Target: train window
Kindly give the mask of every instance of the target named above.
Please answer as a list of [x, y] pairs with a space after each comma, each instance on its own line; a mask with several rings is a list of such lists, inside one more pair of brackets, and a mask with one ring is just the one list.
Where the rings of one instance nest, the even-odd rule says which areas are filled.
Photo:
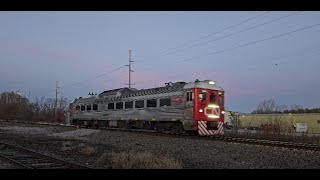
[[114, 103], [108, 103], [108, 109], [114, 109]]
[[117, 102], [116, 105], [116, 109], [123, 109], [123, 102]]
[[147, 107], [157, 107], [157, 99], [149, 99], [151, 100], [147, 100]]
[[87, 111], [90, 111], [91, 109], [91, 105], [87, 105]]
[[135, 104], [135, 108], [144, 108], [144, 100], [138, 100], [140, 101], [136, 101]]
[[93, 110], [98, 110], [98, 105], [96, 104], [93, 105]]
[[165, 106], [171, 106], [171, 99], [169, 98], [165, 98], [167, 99], [160, 99], [160, 107]]
[[125, 102], [125, 109], [133, 108], [133, 101], [128, 101], [130, 102]]
[[206, 100], [206, 93], [207, 91], [206, 90], [202, 90], [199, 94], [199, 100], [202, 101], [202, 102]]
[[76, 111], [79, 111], [80, 110], [80, 106], [76, 106]]
[[85, 106], [83, 105], [81, 105], [81, 111], [85, 111]]
[[193, 93], [191, 92], [187, 92], [187, 101], [192, 101], [193, 99]]
[[223, 96], [220, 94], [219, 93], [218, 100], [219, 106], [222, 106], [223, 104]]
[[186, 92], [186, 101], [189, 101], [189, 92]]
[[210, 93], [210, 103], [215, 103], [216, 102], [216, 98], [214, 93]]

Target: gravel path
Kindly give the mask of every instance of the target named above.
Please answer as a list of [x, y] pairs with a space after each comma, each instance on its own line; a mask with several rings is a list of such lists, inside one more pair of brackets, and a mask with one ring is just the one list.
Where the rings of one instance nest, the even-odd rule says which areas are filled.
[[[256, 145], [222, 142], [204, 139], [202, 140], [171, 137], [164, 137], [127, 132], [101, 130], [68, 128], [66, 127], [51, 127], [36, 125], [23, 125], [21, 128], [20, 125], [0, 122], [0, 138], [6, 141], [28, 147], [32, 147], [39, 151], [45, 152], [49, 154], [61, 157], [67, 157], [71, 160], [94, 167], [97, 159], [103, 152], [136, 150], [134, 151], [146, 151], [160, 153], [169, 157], [173, 157], [181, 162], [184, 168], [199, 168], [222, 169], [228, 168], [237, 169], [248, 169], [293, 168], [301, 169], [320, 168], [320, 152], [316, 152], [304, 150], [299, 150]], [[93, 147], [95, 150], [93, 155], [85, 155], [81, 153], [80, 149], [86, 146]]]

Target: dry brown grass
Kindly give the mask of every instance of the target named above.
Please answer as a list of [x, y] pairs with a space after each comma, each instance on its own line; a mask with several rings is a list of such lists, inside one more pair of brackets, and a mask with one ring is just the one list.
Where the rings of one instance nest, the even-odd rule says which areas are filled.
[[93, 156], [91, 155], [95, 154], [95, 149], [93, 147], [87, 146], [82, 147], [80, 150], [79, 148], [79, 152], [87, 156]]
[[103, 168], [120, 169], [181, 169], [182, 167], [181, 163], [176, 160], [175, 159], [160, 155], [156, 155], [149, 152], [136, 152], [130, 151], [132, 152], [118, 152], [120, 153], [114, 152], [109, 153], [105, 152], [97, 161], [98, 166]]
[[68, 144], [63, 145], [61, 149], [64, 154], [69, 154], [75, 151], [77, 151], [87, 156], [91, 156], [95, 154], [96, 152], [95, 148], [84, 144], [82, 143], [81, 143], [76, 146]]

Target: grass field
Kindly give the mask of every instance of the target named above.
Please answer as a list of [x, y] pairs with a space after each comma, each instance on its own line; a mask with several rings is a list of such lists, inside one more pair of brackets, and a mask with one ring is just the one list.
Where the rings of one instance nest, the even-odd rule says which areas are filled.
[[320, 113], [311, 113], [307, 114], [268, 114], [270, 115], [264, 114], [259, 114], [241, 115], [239, 118], [239, 125], [241, 128], [256, 127], [260, 127], [262, 123], [263, 124], [278, 124], [281, 132], [293, 132], [294, 130], [293, 126], [297, 123], [307, 123], [307, 133], [320, 133]]

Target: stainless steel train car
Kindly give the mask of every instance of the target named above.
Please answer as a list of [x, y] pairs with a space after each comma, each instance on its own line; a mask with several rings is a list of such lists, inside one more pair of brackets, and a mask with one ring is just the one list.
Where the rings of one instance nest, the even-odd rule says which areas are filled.
[[167, 83], [162, 87], [138, 90], [133, 88], [123, 88], [104, 91], [98, 95], [93, 95], [84, 98], [80, 97], [76, 99], [70, 104], [69, 108], [71, 124], [75, 125], [101, 127], [101, 126], [122, 128], [151, 129], [164, 133], [173, 133], [177, 134], [184, 133], [196, 133], [200, 135], [204, 135], [223, 134], [224, 110], [224, 90], [220, 87], [216, 85], [215, 81], [209, 80], [200, 81], [196, 80], [195, 82], [185, 83], [186, 82]]

